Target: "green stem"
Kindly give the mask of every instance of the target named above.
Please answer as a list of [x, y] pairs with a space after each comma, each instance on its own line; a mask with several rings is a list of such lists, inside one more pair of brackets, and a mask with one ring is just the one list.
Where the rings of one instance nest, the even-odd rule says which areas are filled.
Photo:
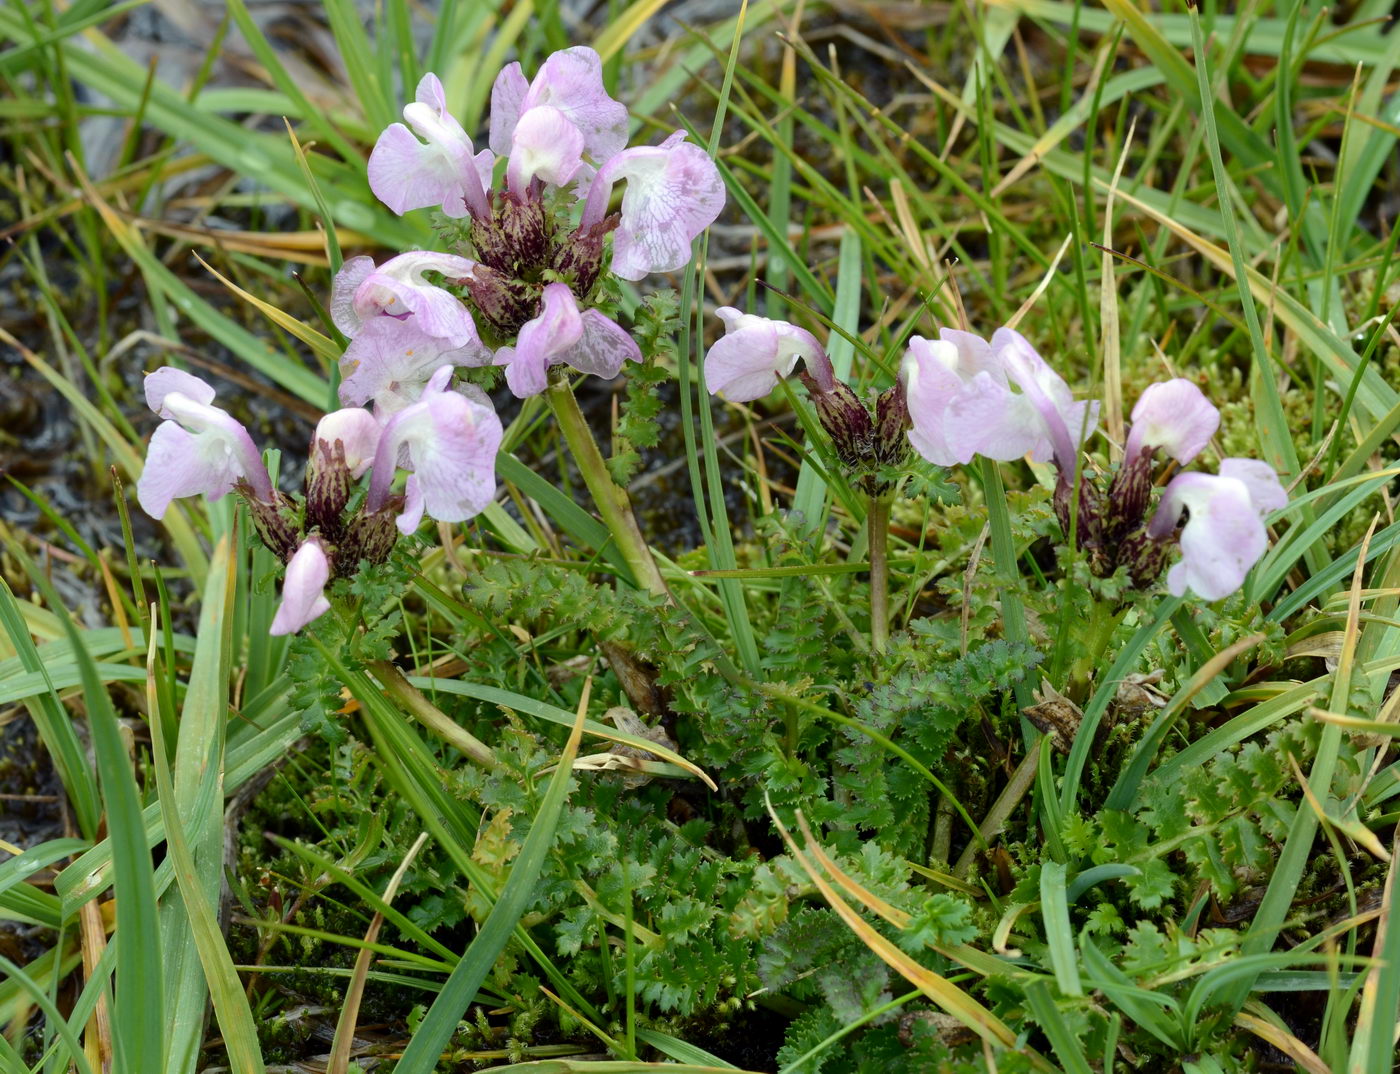
[[870, 629], [872, 648], [876, 654], [882, 654], [887, 647], [889, 628], [888, 532], [891, 509], [891, 496], [885, 494], [871, 496], [866, 519], [867, 539], [870, 561]]
[[566, 377], [553, 380], [546, 391], [547, 398], [601, 517], [633, 575], [636, 585], [659, 597], [669, 597], [669, 591], [637, 523], [626, 491], [614, 482]]
[[400, 669], [389, 660], [368, 661], [366, 667], [380, 683], [386, 696], [397, 702], [402, 708], [461, 752], [486, 768], [493, 769], [498, 765], [491, 749], [468, 732], [435, 706], [409, 682]]
[[[1005, 492], [997, 462], [985, 457], [980, 460], [990, 531], [990, 540], [995, 568], [1001, 584], [1000, 601], [1005, 639], [1014, 643], [1028, 643], [1029, 637], [1024, 609], [1018, 589], [1017, 557]], [[1031, 705], [1030, 682], [1024, 679], [1013, 688], [1018, 704], [1022, 708]], [[1028, 745], [1034, 735], [1029, 722], [1023, 721], [1023, 730]]]

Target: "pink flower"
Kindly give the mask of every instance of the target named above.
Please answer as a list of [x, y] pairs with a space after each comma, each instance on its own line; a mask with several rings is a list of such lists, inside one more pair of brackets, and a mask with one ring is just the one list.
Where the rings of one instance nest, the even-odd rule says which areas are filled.
[[582, 141], [581, 151], [597, 164], [619, 153], [627, 143], [627, 108], [607, 95], [602, 79], [602, 62], [597, 52], [587, 47], [578, 46], [550, 54], [531, 81], [527, 82], [519, 62], [508, 65], [498, 75], [492, 90], [489, 145], [496, 155], [513, 157], [517, 143], [525, 136], [518, 130], [525, 117], [534, 109], [548, 107], [557, 112], [560, 118], [576, 130]]
[[343, 381], [339, 387], [339, 399], [345, 406], [360, 406], [372, 402], [376, 416], [382, 420], [417, 400], [432, 374], [442, 365], [479, 366], [491, 363], [491, 352], [477, 341], [464, 347], [453, 347], [449, 340], [424, 334], [411, 319], [400, 321], [392, 317], [377, 317], [367, 321], [339, 361]]
[[476, 262], [458, 256], [421, 251], [411, 251], [394, 257], [377, 268], [370, 257], [360, 256], [346, 261], [334, 279], [331, 302], [332, 321], [348, 337], [357, 337], [367, 323], [384, 316], [412, 322], [423, 334], [445, 340], [454, 348], [479, 345], [479, 337], [470, 313], [460, 300], [442, 287], [428, 282], [425, 273], [432, 272], [459, 281], [471, 276]]
[[1262, 516], [1287, 505], [1287, 495], [1273, 470], [1263, 461], [1230, 457], [1222, 460], [1219, 474], [1180, 473], [1169, 482], [1146, 533], [1154, 540], [1166, 540], [1174, 532], [1183, 510], [1190, 514], [1180, 536], [1182, 558], [1168, 571], [1167, 586], [1172, 595], [1181, 596], [1189, 588], [1205, 600], [1219, 600], [1240, 588], [1247, 573], [1267, 548], [1268, 539]]
[[520, 399], [542, 392], [548, 384], [547, 373], [552, 365], [567, 364], [580, 371], [605, 378], [616, 377], [626, 361], [640, 361], [642, 356], [634, 340], [618, 325], [599, 311], [591, 309], [580, 312], [575, 297], [564, 283], [550, 283], [543, 288], [540, 312], [520, 329], [515, 347], [502, 347], [496, 354], [495, 364], [505, 365], [508, 387]]
[[990, 343], [971, 333], [942, 327], [938, 341], [913, 337], [901, 366], [912, 425], [910, 441], [923, 457], [940, 466], [968, 462], [976, 454], [1006, 462], [1028, 455], [1039, 462], [1055, 457], [1062, 471], [1072, 476], [1077, 462], [1078, 444], [1092, 432], [1097, 422], [1098, 404], [1075, 403], [1067, 385], [1043, 360], [1020, 334], [1009, 328], [998, 329]]
[[1125, 447], [1126, 460], [1130, 463], [1142, 452], [1161, 448], [1181, 465], [1187, 464], [1202, 451], [1219, 426], [1220, 414], [1194, 383], [1182, 378], [1151, 384], [1140, 396], [1131, 414], [1132, 424]]
[[165, 420], [153, 434], [137, 489], [138, 502], [151, 517], [162, 518], [172, 499], [196, 495], [217, 499], [229, 492], [240, 479], [246, 480], [257, 500], [270, 502], [273, 494], [270, 478], [260, 455], [244, 426], [221, 409], [210, 405], [215, 397], [215, 389], [199, 378], [168, 366], [146, 376], [144, 386], [148, 406]]
[[791, 323], [744, 313], [734, 307], [721, 307], [716, 312], [725, 325], [725, 335], [716, 341], [705, 356], [704, 374], [707, 390], [732, 402], [748, 402], [764, 397], [774, 390], [781, 379], [791, 374], [799, 359], [803, 359], [807, 370], [825, 391], [835, 386], [830, 363], [821, 345], [811, 333]]
[[602, 164], [590, 187], [581, 222], [585, 228], [603, 220], [614, 183], [625, 180], [627, 185], [622, 198], [619, 225], [615, 233], [612, 272], [621, 278], [636, 281], [648, 274], [677, 270], [691, 261], [691, 241], [717, 218], [725, 203], [725, 186], [711, 157], [701, 148], [685, 141], [685, 132], [675, 132], [659, 146], [645, 146], [624, 150]]
[[405, 507], [396, 524], [404, 534], [415, 531], [425, 512], [442, 522], [464, 521], [484, 510], [495, 494], [494, 464], [503, 434], [501, 422], [483, 393], [477, 390], [474, 397], [448, 388], [454, 368], [445, 364], [433, 374], [418, 401], [395, 413], [385, 425], [375, 456], [366, 507], [371, 514], [384, 508], [395, 472], [399, 465], [411, 472], [405, 488]]
[[476, 155], [471, 140], [456, 119], [447, 112], [443, 86], [435, 74], [425, 74], [417, 87], [415, 101], [402, 109], [406, 125], [395, 122], [384, 131], [376, 143], [368, 163], [369, 186], [378, 198], [399, 215], [416, 208], [439, 207], [448, 217], [461, 218], [469, 213], [480, 218], [489, 215], [485, 194], [490, 185], [493, 157], [489, 150]]
[[282, 599], [269, 630], [270, 635], [277, 636], [295, 633], [330, 609], [330, 603], [323, 594], [330, 575], [330, 565], [324, 548], [318, 537], [312, 536], [303, 541], [287, 564], [283, 584]]

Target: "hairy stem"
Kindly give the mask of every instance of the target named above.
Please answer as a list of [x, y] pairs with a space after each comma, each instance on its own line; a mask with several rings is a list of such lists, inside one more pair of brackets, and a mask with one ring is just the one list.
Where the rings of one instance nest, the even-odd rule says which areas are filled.
[[870, 559], [870, 631], [872, 648], [877, 655], [883, 653], [888, 643], [889, 623], [888, 533], [892, 499], [887, 493], [870, 497], [866, 521], [868, 546]]
[[552, 380], [546, 391], [546, 396], [602, 519], [634, 577], [635, 583], [655, 596], [668, 597], [669, 592], [649, 548], [642, 535], [626, 492], [614, 482], [567, 379]]

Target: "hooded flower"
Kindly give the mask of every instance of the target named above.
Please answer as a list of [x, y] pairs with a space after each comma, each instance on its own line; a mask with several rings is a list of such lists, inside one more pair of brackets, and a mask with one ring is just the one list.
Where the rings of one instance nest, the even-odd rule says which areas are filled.
[[776, 388], [781, 379], [791, 374], [800, 358], [823, 392], [835, 388], [830, 363], [821, 345], [811, 333], [791, 323], [744, 313], [734, 307], [721, 307], [716, 312], [725, 325], [725, 334], [712, 345], [704, 360], [705, 385], [711, 394], [722, 395], [731, 402], [748, 402], [764, 397]]
[[1180, 536], [1182, 558], [1167, 572], [1168, 591], [1180, 597], [1188, 588], [1206, 600], [1219, 600], [1240, 588], [1250, 567], [1263, 555], [1269, 538], [1261, 517], [1286, 505], [1288, 497], [1272, 468], [1259, 460], [1228, 458], [1222, 461], [1219, 474], [1181, 473], [1169, 482], [1147, 531], [1148, 537], [1161, 542], [1172, 535], [1184, 509], [1190, 514]]
[[330, 609], [330, 604], [323, 592], [330, 576], [330, 565], [325, 549], [319, 539], [313, 536], [305, 539], [287, 564], [283, 584], [282, 599], [269, 630], [270, 635], [277, 636], [295, 633]]
[[495, 494], [494, 466], [503, 433], [501, 422], [483, 393], [477, 392], [477, 399], [449, 388], [453, 367], [445, 364], [433, 374], [418, 401], [395, 413], [386, 424], [375, 454], [371, 483], [366, 506], [371, 514], [385, 507], [395, 472], [399, 465], [411, 472], [405, 488], [405, 507], [397, 522], [400, 532], [413, 533], [425, 513], [442, 522], [466, 521], [484, 509]]
[[261, 456], [244, 426], [221, 409], [211, 405], [216, 391], [200, 378], [168, 366], [146, 376], [144, 385], [147, 403], [164, 420], [151, 438], [144, 468], [137, 484], [138, 502], [151, 517], [162, 518], [172, 499], [196, 495], [219, 499], [243, 479], [257, 501], [271, 502], [274, 490]]
[[475, 155], [473, 144], [457, 120], [448, 113], [442, 84], [435, 74], [427, 73], [418, 84], [415, 101], [402, 110], [407, 125], [394, 122], [378, 139], [368, 162], [369, 187], [380, 200], [399, 215], [416, 208], [439, 207], [448, 217], [481, 216], [487, 213], [485, 190], [489, 188], [494, 157], [489, 150]]
[[516, 347], [502, 347], [496, 354], [495, 363], [506, 366], [506, 379], [511, 390], [519, 399], [537, 394], [546, 388], [548, 367], [566, 363], [581, 372], [611, 379], [619, 373], [627, 360], [640, 361], [642, 356], [634, 340], [618, 325], [597, 310], [589, 309], [580, 312], [576, 299], [567, 286], [561, 283], [550, 283], [543, 288], [540, 312], [520, 329]]
[[1160, 448], [1182, 465], [1188, 464], [1202, 451], [1219, 426], [1220, 418], [1219, 412], [1195, 384], [1183, 378], [1176, 378], [1168, 381], [1156, 383], [1144, 390], [1133, 409], [1131, 416], [1132, 424], [1125, 447], [1125, 459], [1131, 463], [1143, 452]]
[[545, 105], [532, 108], [521, 116], [513, 134], [512, 147], [507, 167], [507, 181], [509, 189], [517, 194], [523, 194], [532, 180], [536, 178], [550, 185], [565, 186], [583, 165], [584, 136], [559, 109]]
[[614, 183], [626, 181], [614, 243], [612, 271], [622, 279], [638, 280], [650, 273], [668, 272], [681, 268], [691, 260], [691, 241], [717, 218], [725, 203], [725, 187], [714, 162], [702, 148], [685, 141], [685, 132], [676, 131], [659, 146], [642, 146], [622, 151], [601, 166], [590, 187], [581, 222], [586, 228], [603, 220]]
[[461, 301], [442, 287], [427, 282], [426, 273], [433, 272], [463, 281], [471, 276], [476, 262], [458, 256], [413, 250], [393, 258], [377, 267], [367, 255], [348, 259], [334, 279], [331, 302], [332, 322], [348, 337], [355, 338], [368, 323], [384, 316], [412, 325], [425, 335], [441, 339], [455, 348], [481, 346], [473, 318]]
[[[1028, 453], [1038, 462], [1054, 457], [1064, 479], [1072, 482], [1077, 469], [1080, 445], [1089, 439], [1097, 426], [1099, 403], [1076, 402], [1067, 384], [1043, 359], [1019, 332], [1004, 327], [996, 330], [991, 341], [992, 352], [1011, 383], [1020, 389], [1020, 395], [1013, 399], [1010, 412], [1026, 424], [1024, 432], [1035, 439]], [[1007, 431], [1004, 426], [978, 451], [991, 457], [1005, 460], [1017, 457], [1006, 452], [1018, 442], [1022, 432]]]
[[400, 321], [390, 316], [370, 319], [353, 340], [340, 360], [342, 379], [339, 389], [339, 399], [345, 406], [360, 406], [372, 401], [376, 416], [382, 420], [417, 400], [432, 373], [444, 364], [459, 366], [479, 366], [491, 363], [491, 352], [478, 342], [464, 347], [454, 347], [448, 340], [423, 334], [412, 320]]
[[578, 133], [582, 151], [597, 164], [619, 153], [627, 143], [627, 108], [607, 95], [602, 79], [602, 59], [592, 48], [577, 46], [551, 54], [540, 67], [533, 80], [527, 82], [519, 62], [503, 67], [492, 88], [489, 145], [495, 155], [513, 157], [517, 144], [532, 137], [519, 129], [530, 112], [540, 108], [549, 108]]

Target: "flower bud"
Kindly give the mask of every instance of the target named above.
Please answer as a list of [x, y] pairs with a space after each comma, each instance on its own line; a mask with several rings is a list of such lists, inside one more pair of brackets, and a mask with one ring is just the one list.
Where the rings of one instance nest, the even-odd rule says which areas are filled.
[[909, 455], [910, 444], [906, 434], [911, 424], [904, 384], [897, 378], [895, 383], [878, 397], [876, 402], [873, 437], [875, 460], [879, 465], [895, 467], [904, 465]]
[[299, 544], [299, 536], [288, 519], [286, 512], [291, 506], [280, 491], [274, 490], [269, 501], [260, 499], [246, 481], [241, 481], [234, 487], [246, 504], [253, 525], [264, 545], [280, 559], [286, 561]]
[[546, 212], [537, 191], [528, 191], [523, 196], [509, 190], [494, 195], [490, 220], [473, 220], [471, 238], [482, 262], [507, 276], [518, 276], [524, 271], [538, 268], [546, 263], [552, 243], [552, 221]]
[[550, 267], [570, 284], [571, 291], [578, 296], [587, 297], [601, 272], [605, 252], [604, 248], [607, 235], [616, 228], [620, 220], [619, 214], [612, 214], [595, 224], [578, 228], [567, 240], [555, 246]]
[[1148, 450], [1124, 458], [1109, 488], [1105, 509], [1104, 536], [1107, 541], [1115, 544], [1144, 524], [1153, 486], [1153, 454]]
[[376, 564], [386, 561], [394, 547], [399, 535], [395, 520], [403, 508], [402, 496], [389, 499], [381, 509], [373, 512], [363, 509], [350, 520], [337, 547], [337, 558], [346, 568], [363, 560]]
[[845, 383], [836, 380], [830, 390], [823, 391], [813, 377], [803, 370], [798, 375], [806, 386], [821, 423], [830, 438], [837, 456], [852, 471], [867, 470], [874, 461], [874, 430], [870, 415], [865, 405]]

